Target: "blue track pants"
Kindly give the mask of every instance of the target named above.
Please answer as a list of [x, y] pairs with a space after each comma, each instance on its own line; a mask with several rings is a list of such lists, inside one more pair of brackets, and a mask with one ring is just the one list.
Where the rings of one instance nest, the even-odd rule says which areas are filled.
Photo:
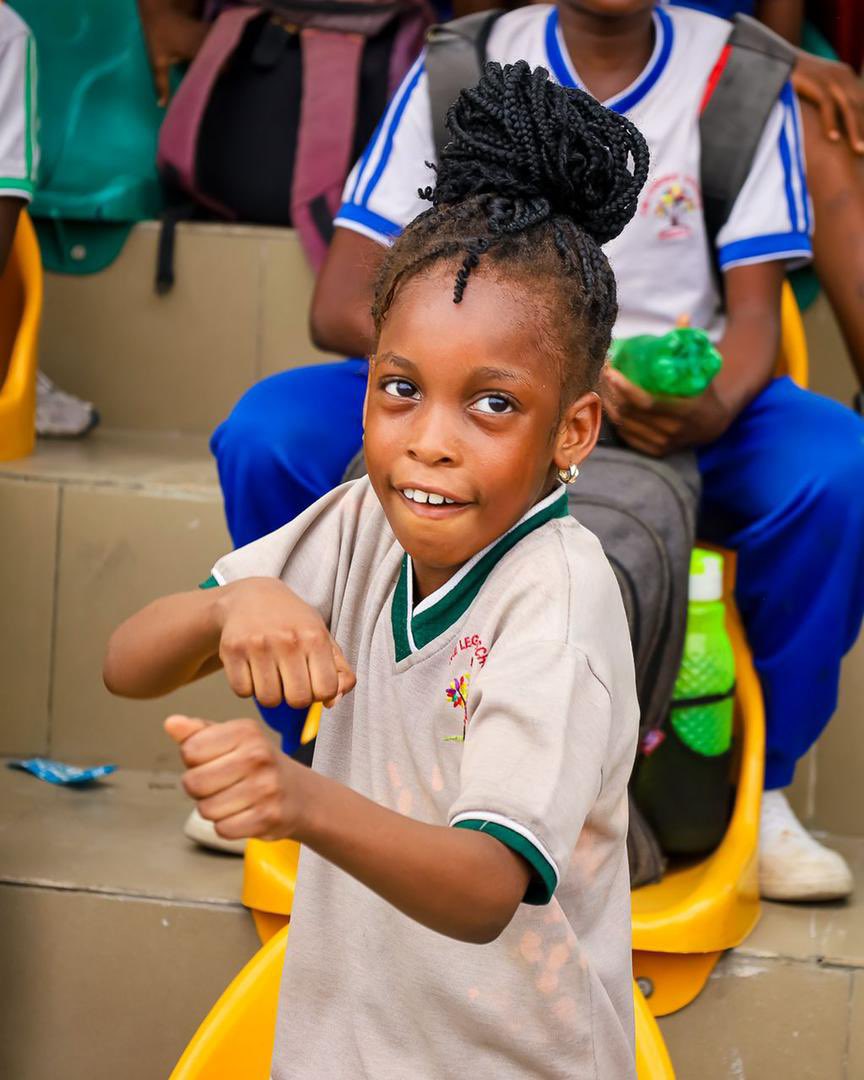
[[[703, 492], [699, 535], [738, 552], [737, 598], [765, 695], [767, 718], [766, 788], [784, 787], [792, 781], [796, 762], [816, 740], [836, 708], [841, 659], [857, 638], [864, 610], [864, 421], [840, 404], [801, 389], [786, 378], [775, 380], [756, 398], [722, 438], [699, 453]], [[361, 414], [367, 371], [365, 360], [353, 359], [340, 363], [291, 370], [266, 379], [249, 390], [213, 436], [211, 446], [217, 460], [229, 527], [235, 544], [240, 546], [284, 524], [338, 483], [361, 442]], [[266, 719], [282, 732], [285, 749], [292, 752], [298, 740], [301, 717], [285, 707], [266, 711]]]

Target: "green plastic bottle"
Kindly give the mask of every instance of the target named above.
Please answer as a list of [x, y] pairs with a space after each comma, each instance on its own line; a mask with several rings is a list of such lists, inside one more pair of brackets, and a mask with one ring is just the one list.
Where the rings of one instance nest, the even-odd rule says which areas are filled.
[[698, 855], [715, 848], [725, 833], [731, 801], [730, 765], [733, 727], [735, 667], [732, 645], [725, 627], [725, 606], [723, 600], [723, 560], [720, 555], [696, 548], [691, 557], [688, 612], [683, 660], [675, 686], [668, 726], [644, 750], [635, 779], [635, 797], [667, 855]]
[[725, 625], [725, 606], [723, 602], [723, 558], [719, 554], [696, 548], [691, 557], [688, 612], [684, 652], [678, 677], [674, 688], [671, 725], [684, 744], [701, 755], [711, 757], [726, 753], [731, 748], [735, 667], [733, 650]]
[[610, 350], [610, 363], [630, 380], [654, 395], [689, 397], [700, 394], [706, 389], [722, 366], [722, 358], [703, 331], [697, 328], [679, 327], [661, 336], [644, 335], [613, 341]]

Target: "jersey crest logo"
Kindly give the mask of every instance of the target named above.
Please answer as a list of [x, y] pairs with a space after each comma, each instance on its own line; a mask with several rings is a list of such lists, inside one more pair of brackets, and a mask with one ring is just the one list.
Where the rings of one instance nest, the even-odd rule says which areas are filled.
[[667, 241], [686, 239], [694, 234], [694, 225], [701, 208], [701, 201], [697, 182], [692, 177], [685, 177], [678, 174], [668, 174], [655, 181], [648, 190], [642, 203], [641, 212], [643, 216], [649, 216], [658, 226], [658, 238]]
[[462, 734], [445, 737], [443, 741], [450, 742], [464, 742], [467, 731], [468, 721], [467, 707], [468, 703], [468, 693], [471, 677], [470, 672], [466, 672], [451, 681], [445, 692], [448, 700], [454, 709], [462, 709], [463, 727]]

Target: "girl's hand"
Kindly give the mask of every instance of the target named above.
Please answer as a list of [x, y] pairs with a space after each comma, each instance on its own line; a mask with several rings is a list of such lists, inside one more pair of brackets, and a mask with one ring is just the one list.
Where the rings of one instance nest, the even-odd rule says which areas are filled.
[[219, 632], [219, 656], [230, 686], [239, 697], [255, 697], [262, 706], [273, 707], [285, 702], [294, 708], [306, 708], [317, 700], [332, 708], [356, 683], [355, 676], [318, 612], [300, 599], [277, 578], [248, 578], [220, 587], [216, 596], [216, 616]]
[[297, 830], [311, 772], [281, 753], [255, 720], [242, 719], [219, 724], [175, 714], [164, 722], [165, 731], [179, 744], [181, 756], [186, 768], [182, 781], [186, 793], [196, 801], [201, 815], [214, 823], [218, 834], [227, 839], [258, 838], [273, 841], [293, 836]]
[[799, 50], [797, 62], [792, 74], [792, 84], [800, 98], [810, 101], [819, 111], [823, 130], [827, 138], [835, 142], [840, 140], [843, 128], [851, 148], [858, 154], [864, 154], [864, 86], [851, 68], [846, 64], [821, 58]]
[[623, 438], [630, 446], [650, 456], [661, 457], [683, 448], [712, 442], [721, 436], [734, 418], [719, 398], [712, 383], [702, 394], [689, 398], [656, 398], [607, 364], [601, 376], [601, 395], [605, 410]]

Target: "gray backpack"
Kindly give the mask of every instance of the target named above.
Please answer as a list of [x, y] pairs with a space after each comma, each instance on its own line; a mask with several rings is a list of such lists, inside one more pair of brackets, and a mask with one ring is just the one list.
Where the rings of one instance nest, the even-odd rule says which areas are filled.
[[[568, 496], [573, 515], [600, 539], [620, 586], [631, 632], [641, 713], [640, 740], [666, 722], [682, 654], [685, 635], [690, 556], [694, 542], [701, 483], [694, 453], [685, 451], [657, 461], [620, 445], [614, 434], [608, 434], [585, 463]], [[791, 47], [754, 20], [738, 16], [715, 76], [710, 81], [713, 91], [702, 104], [702, 162], [711, 169], [710, 180], [703, 176], [706, 222], [712, 239], [722, 226], [747, 175], [767, 117], [795, 61]], [[485, 64], [487, 39], [501, 11], [473, 14], [429, 30], [426, 61], [433, 126], [439, 156], [448, 139], [444, 116], [461, 89], [477, 82]], [[654, 834], [632, 799], [628, 851], [633, 888], [659, 879], [666, 863]], [[349, 464], [344, 481], [366, 473], [361, 451]]]

